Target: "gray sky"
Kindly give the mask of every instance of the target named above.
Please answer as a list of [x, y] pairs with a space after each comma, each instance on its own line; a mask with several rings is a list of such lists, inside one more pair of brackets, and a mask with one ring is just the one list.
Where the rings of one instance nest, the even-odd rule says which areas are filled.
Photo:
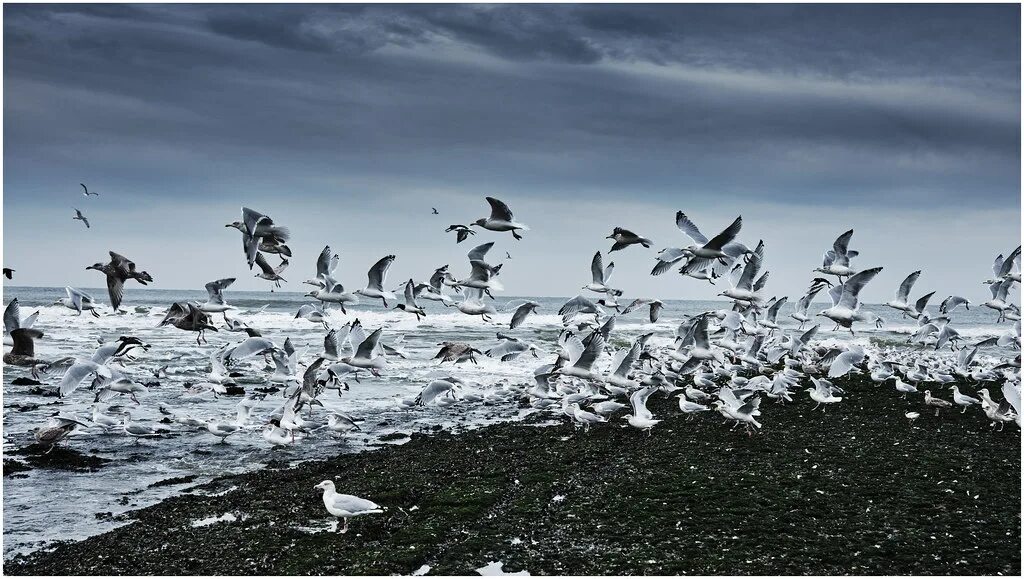
[[[101, 276], [83, 268], [116, 249], [152, 274], [158, 288], [198, 288], [213, 278], [238, 276], [237, 289], [265, 289], [245, 265], [238, 231], [224, 228], [245, 204], [292, 228], [294, 254], [285, 290], [301, 290], [324, 243], [341, 252], [340, 277], [345, 286], [362, 287], [367, 267], [387, 253], [397, 254], [388, 285], [413, 277], [420, 281], [445, 262], [462, 273], [471, 244], [497, 239], [494, 261], [508, 249], [514, 258], [501, 272], [507, 295], [574, 295], [589, 278], [589, 260], [616, 224], [653, 238], [655, 249], [632, 247], [616, 254], [613, 284], [632, 296], [702, 299], [722, 290], [673, 273], [651, 278], [655, 250], [685, 243], [673, 215], [682, 209], [710, 236], [743, 214], [742, 241], [765, 240], [770, 293], [798, 298], [834, 237], [852, 226], [857, 267], [886, 267], [864, 294], [869, 301], [886, 300], [909, 271], [924, 269], [916, 290], [985, 298], [984, 280], [994, 256], [1020, 244], [1020, 17], [1018, 5], [709, 6], [459, 5], [366, 6], [292, 5], [4, 5], [4, 266], [15, 267], [17, 284], [101, 286]], [[486, 194], [503, 199], [531, 229], [521, 242], [485, 231], [459, 246], [443, 227], [487, 215]], [[94, 224], [89, 231], [72, 219], [74, 205]], [[83, 199], [79, 181], [102, 193]]]

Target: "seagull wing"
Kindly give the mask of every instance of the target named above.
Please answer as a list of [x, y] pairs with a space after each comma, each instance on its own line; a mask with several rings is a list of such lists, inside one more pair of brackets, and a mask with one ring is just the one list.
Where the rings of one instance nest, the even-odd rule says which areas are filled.
[[593, 282], [596, 284], [604, 284], [604, 271], [603, 260], [601, 252], [597, 251], [592, 259], [591, 268]]
[[368, 287], [383, 292], [383, 286], [388, 268], [389, 268], [396, 257], [393, 255], [387, 255], [372, 266], [368, 272]]
[[468, 252], [467, 256], [470, 262], [477, 260], [482, 261], [488, 252], [493, 246], [495, 242], [487, 242], [489, 243], [482, 244], [474, 248]]
[[356, 351], [356, 357], [370, 359], [377, 346], [382, 330], [383, 329], [378, 328], [360, 343]]
[[694, 243], [702, 246], [707, 244], [709, 241], [705, 235], [700, 232], [698, 228], [682, 211], [678, 211], [676, 215], [676, 225], [683, 233], [692, 239]]
[[904, 303], [907, 303], [910, 292], [913, 286], [921, 275], [921, 271], [917, 270], [906, 277], [900, 285], [896, 294], [896, 301]]
[[3, 316], [4, 328], [6, 333], [9, 333], [14, 330], [19, 328], [21, 323], [19, 302], [17, 298], [14, 298], [8, 305], [5, 310]]
[[317, 278], [322, 278], [331, 273], [332, 253], [329, 245], [324, 247], [317, 259], [316, 266], [316, 272]]
[[491, 212], [490, 219], [496, 220], [509, 221], [513, 221], [513, 214], [507, 205], [503, 202], [495, 198], [490, 197], [486, 197], [487, 202], [491, 205]]
[[118, 277], [108, 274], [106, 277], [107, 287], [111, 305], [115, 311], [119, 309], [123, 296], [123, 280]]
[[738, 216], [732, 224], [705, 244], [704, 247], [708, 249], [721, 250], [724, 245], [732, 241], [738, 234], [742, 226], [742, 216]]
[[849, 278], [843, 285], [842, 294], [840, 300], [839, 305], [850, 309], [856, 309], [858, 302], [858, 298], [860, 291], [884, 268], [880, 267], [870, 269], [861, 271]]

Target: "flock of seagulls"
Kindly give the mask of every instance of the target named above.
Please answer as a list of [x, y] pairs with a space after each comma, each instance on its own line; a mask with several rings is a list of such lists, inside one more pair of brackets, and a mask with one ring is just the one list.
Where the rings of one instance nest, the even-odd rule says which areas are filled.
[[[676, 397], [681, 414], [713, 413], [753, 436], [770, 414], [766, 404], [795, 404], [801, 392], [820, 411], [841, 403], [847, 395], [837, 378], [861, 374], [878, 385], [878, 396], [920, 397], [921, 410], [978, 412], [994, 427], [1020, 421], [1020, 355], [983, 362], [979, 353], [991, 348], [1020, 350], [1020, 307], [1009, 301], [1009, 291], [1020, 282], [1020, 247], [996, 259], [988, 283], [992, 298], [981, 305], [997, 312], [997, 322], [1012, 321], [1014, 326], [999, 336], [971, 343], [956, 330], [956, 311], [974, 305], [966, 297], [948, 296], [933, 314], [928, 307], [935, 292], [914, 296], [922, 271], [909, 273], [886, 305], [918, 324], [906, 347], [816, 341], [822, 323], [855, 336], [857, 327], [882, 325], [882, 320], [862, 306], [860, 295], [883, 268], [857, 266], [865, 257], [851, 248], [853, 229], [840, 234], [824, 254], [804, 295], [795, 301], [788, 316], [800, 324], [787, 330], [780, 319], [789, 298], [768, 295], [767, 249], [762, 241], [751, 246], [741, 240], [743, 218], [738, 217], [709, 239], [686, 213], [678, 211], [674, 223], [689, 242], [657, 251], [651, 276], [677, 269], [679, 275], [722, 286], [727, 307], [679, 317], [671, 337], [644, 333], [614, 348], [617, 319], [641, 313], [653, 324], [666, 316], [664, 301], [644, 296], [620, 305], [624, 292], [613, 285], [614, 264], [597, 250], [591, 261], [589, 281], [557, 311], [563, 323], [554, 346], [538, 345], [515, 333], [542, 307], [538, 301], [516, 300], [497, 307], [495, 294], [505, 290], [499, 276], [504, 265], [487, 261], [496, 241], [484, 242], [467, 253], [465, 277], [445, 265], [435, 269], [425, 281], [404, 280], [396, 287], [387, 280], [396, 255], [384, 255], [367, 270], [365, 287], [343, 285], [338, 272], [340, 256], [326, 245], [315, 260], [307, 303], [294, 316], [324, 328], [323, 349], [309, 356], [296, 350], [289, 338], [275, 342], [237, 317], [225, 294], [235, 277], [208, 282], [206, 302], [173, 302], [159, 325], [195, 333], [197, 347], [204, 346], [209, 330], [245, 334], [210, 350], [203, 381], [190, 387], [190, 394], [228, 395], [233, 388], [244, 393], [233, 416], [202, 418], [163, 405], [158, 410], [179, 428], [209, 434], [221, 443], [257, 430], [272, 448], [300, 444], [320, 428], [339, 436], [359, 430], [360, 418], [336, 412], [321, 419], [315, 409], [329, 390], [342, 397], [360, 377], [386, 374], [389, 359], [406, 356], [399, 340], [387, 337], [385, 328], [364, 328], [358, 319], [331, 328], [328, 308], [346, 310], [366, 299], [420, 320], [428, 316], [423, 301], [434, 301], [470, 317], [502, 324], [494, 345], [445, 341], [429, 364], [475, 364], [484, 356], [507, 362], [523, 357], [546, 358], [522, 384], [500, 384], [489, 388], [453, 375], [429, 381], [417, 396], [395, 400], [398, 407], [439, 406], [494, 399], [525, 400], [535, 410], [564, 418], [586, 432], [620, 420], [649, 436], [661, 422], [647, 406], [655, 392]], [[133, 421], [129, 412], [110, 413], [109, 402], [122, 397], [144, 405], [146, 389], [130, 364], [151, 347], [132, 336], [121, 336], [80, 357], [44, 361], [35, 356], [34, 343], [45, 335], [34, 326], [37, 313], [22, 319], [17, 298], [12, 300], [4, 313], [5, 364], [30, 368], [35, 376], [58, 376], [60, 397], [91, 396], [91, 418], [59, 415], [34, 433], [37, 441], [50, 449], [78, 427], [96, 427], [139, 439], [166, 436], [168, 429]], [[292, 257], [289, 230], [261, 212], [242, 207], [241, 219], [225, 225], [241, 233], [243, 254], [254, 275], [278, 289]], [[507, 204], [489, 196], [490, 216], [445, 228], [461, 243], [481, 230], [521, 238], [530, 227], [516, 220]], [[105, 274], [111, 308], [119, 311], [129, 279], [145, 285], [154, 279], [124, 255], [110, 251], [110, 261], [86, 267]], [[331, 480], [317, 485], [329, 514], [345, 519], [378, 512], [384, 508], [368, 500], [337, 493]], [[236, 377], [262, 373], [265, 380], [280, 387], [282, 396], [256, 425], [253, 411], [274, 399], [238, 388]], [[652, 240], [617, 226], [607, 238], [614, 242], [608, 253], [653, 248]], [[100, 316], [95, 298], [70, 286], [58, 304], [76, 312]], [[811, 304], [824, 291], [830, 305], [812, 315]]]

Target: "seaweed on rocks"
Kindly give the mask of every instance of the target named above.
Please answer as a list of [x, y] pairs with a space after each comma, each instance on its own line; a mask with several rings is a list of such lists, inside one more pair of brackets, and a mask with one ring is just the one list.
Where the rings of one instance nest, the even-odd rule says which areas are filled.
[[[907, 409], [922, 409], [920, 400], [902, 400], [890, 390], [859, 377], [840, 381], [847, 392], [842, 403], [815, 410], [805, 396], [790, 404], [761, 404], [763, 428], [756, 436], [730, 430], [714, 412], [687, 419], [673, 400], [655, 394], [648, 405], [662, 421], [648, 437], [617, 417], [584, 433], [568, 424], [543, 427], [520, 423], [501, 424], [460, 433], [413, 434], [405, 444], [221, 478], [128, 515], [133, 524], [75, 543], [64, 543], [4, 562], [7, 574], [408, 574], [429, 564], [431, 574], [468, 574], [494, 560], [533, 574], [917, 574], [1020, 575], [1020, 433], [1016, 429], [994, 432], [980, 412], [925, 414], [912, 423], [903, 417]], [[313, 485], [332, 479], [340, 492], [363, 496], [389, 508], [383, 514], [355, 518], [347, 535], [338, 534]]]

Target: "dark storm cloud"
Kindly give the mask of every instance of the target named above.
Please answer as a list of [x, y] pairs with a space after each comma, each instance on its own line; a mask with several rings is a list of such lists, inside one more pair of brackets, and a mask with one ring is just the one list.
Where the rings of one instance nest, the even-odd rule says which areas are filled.
[[81, 180], [97, 180], [113, 191], [131, 192], [130, 206], [161, 199], [235, 195], [272, 204], [283, 191], [328, 204], [370, 203], [411, 190], [505, 193], [542, 200], [554, 192], [603, 200], [632, 196], [651, 203], [692, 207], [752, 200], [806, 206], [962, 208], [965, 193], [977, 209], [1019, 208], [1020, 136], [1019, 7], [1015, 5], [872, 6], [632, 5], [5, 5], [5, 203], [8, 214], [46, 208]]

